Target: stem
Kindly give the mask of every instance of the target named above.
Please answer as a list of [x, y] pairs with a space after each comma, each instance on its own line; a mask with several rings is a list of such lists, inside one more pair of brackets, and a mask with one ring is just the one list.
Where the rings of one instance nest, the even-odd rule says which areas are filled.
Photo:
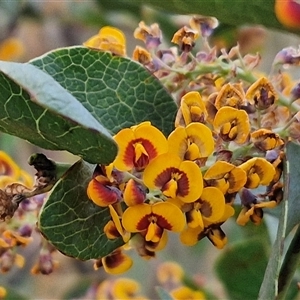
[[278, 281], [278, 295], [275, 300], [281, 300], [285, 299], [287, 293], [295, 272], [297, 268], [300, 261], [300, 226], [298, 226], [297, 230], [290, 244], [286, 254], [280, 270]]

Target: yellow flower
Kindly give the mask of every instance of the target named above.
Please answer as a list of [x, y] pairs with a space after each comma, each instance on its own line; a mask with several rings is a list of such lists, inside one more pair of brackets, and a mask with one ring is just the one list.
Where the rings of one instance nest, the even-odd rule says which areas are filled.
[[257, 201], [257, 197], [253, 194], [252, 194], [250, 190], [243, 188], [239, 193], [241, 198], [242, 208], [237, 218], [236, 223], [242, 226], [246, 225], [246, 224], [250, 219], [255, 225], [259, 225], [261, 223], [263, 216], [263, 212], [262, 208], [273, 208], [277, 205], [277, 201], [275, 200], [268, 201], [262, 202]]
[[195, 42], [196, 40], [199, 36], [199, 32], [190, 28], [186, 26], [185, 26], [180, 29], [174, 34], [172, 39], [171, 42], [179, 45], [182, 51], [186, 52], [190, 52], [193, 48], [195, 46]]
[[144, 203], [129, 207], [125, 210], [123, 215], [122, 222], [124, 229], [132, 233], [137, 232], [145, 232], [145, 241], [151, 241], [155, 243], [159, 242], [162, 236], [164, 230], [169, 230], [175, 232], [181, 232], [185, 224], [185, 219], [183, 214], [179, 208], [172, 203], [164, 202], [156, 202], [158, 203], [150, 204]]
[[97, 300], [108, 299], [115, 300], [122, 299], [126, 300], [133, 299], [140, 300], [144, 300], [148, 299], [144, 297], [139, 295], [140, 286], [139, 283], [134, 280], [127, 278], [122, 277], [114, 280], [105, 280], [98, 286], [96, 294], [96, 298]]
[[276, 172], [274, 166], [269, 162], [265, 159], [260, 157], [253, 157], [242, 164], [238, 167], [245, 171], [247, 175], [247, 181], [245, 185], [246, 188], [254, 189], [258, 187], [260, 185], [266, 185], [270, 184], [274, 177]]
[[206, 171], [203, 177], [204, 181], [210, 186], [214, 186], [221, 190], [224, 194], [229, 193], [234, 193], [240, 190], [245, 184], [247, 180], [246, 172], [241, 168], [234, 166], [234, 165], [224, 161], [217, 161]]
[[220, 227], [227, 219], [234, 215], [234, 210], [232, 206], [226, 203], [225, 207], [224, 212], [221, 218], [217, 221], [212, 223], [208, 221], [204, 220], [204, 227], [199, 226], [195, 228], [187, 227], [181, 232], [180, 237], [181, 242], [186, 245], [191, 246], [195, 245], [199, 241], [206, 236], [216, 248], [221, 249], [225, 246], [227, 242], [227, 238], [225, 234]]
[[19, 39], [15, 38], [9, 38], [1, 42], [0, 47], [0, 60], [9, 61], [19, 59], [23, 56], [24, 52], [24, 46], [22, 42]]
[[130, 269], [133, 263], [132, 259], [127, 255], [123, 253], [121, 248], [118, 248], [108, 255], [94, 262], [94, 269], [97, 269], [96, 270], [102, 266], [103, 266], [104, 270], [109, 274], [116, 275], [121, 274], [125, 272]]
[[280, 146], [284, 145], [284, 141], [280, 138], [278, 134], [275, 133], [270, 130], [262, 128], [255, 131], [251, 133], [251, 139], [255, 146], [259, 149], [263, 151], [271, 150]]
[[246, 93], [246, 98], [249, 102], [249, 103], [254, 105], [259, 109], [265, 109], [273, 105], [278, 98], [278, 96], [273, 86], [267, 78], [263, 77], [259, 79], [254, 83], [250, 86]]
[[217, 110], [224, 106], [228, 106], [233, 107], [238, 109], [244, 104], [245, 100], [245, 96], [241, 86], [235, 85], [237, 86], [235, 86], [230, 83], [224, 85], [218, 93], [218, 94], [215, 101], [215, 106]]
[[148, 49], [155, 48], [161, 43], [162, 34], [158, 24], [156, 23], [152, 24], [148, 26], [143, 22], [145, 21], [141, 21], [138, 28], [134, 30], [134, 36], [135, 38], [143, 41]]
[[194, 290], [186, 286], [182, 286], [182, 287], [177, 288], [174, 290], [169, 294], [177, 300], [187, 300], [185, 299], [194, 300], [204, 300], [206, 299], [204, 293], [198, 290]]
[[90, 199], [97, 205], [101, 207], [106, 207], [112, 204], [117, 203], [120, 199], [121, 201], [121, 192], [118, 188], [114, 186], [108, 178], [102, 175], [96, 175], [89, 183], [87, 189], [87, 194]]
[[114, 138], [117, 143], [119, 147], [119, 151], [117, 156], [114, 162], [114, 166], [121, 171], [128, 171], [134, 169], [140, 171], [144, 169], [149, 163], [149, 162], [162, 153], [166, 153], [168, 149], [168, 145], [167, 140], [161, 131], [155, 127], [149, 122], [144, 122], [138, 125], [128, 128], [123, 129], [116, 134]]
[[105, 26], [100, 29], [98, 34], [92, 37], [82, 44], [85, 46], [94, 49], [113, 52], [111, 53], [121, 56], [125, 56], [126, 54], [126, 41], [124, 33], [120, 30], [116, 28], [108, 26]]
[[175, 285], [181, 282], [184, 276], [184, 272], [182, 268], [178, 263], [174, 262], [164, 262], [158, 266], [157, 273], [157, 278], [160, 283], [164, 285], [166, 284], [170, 284]]
[[171, 153], [167, 153], [159, 156], [150, 163], [144, 171], [143, 178], [145, 185], [151, 190], [160, 190], [165, 197], [179, 200], [186, 203], [190, 203], [196, 201], [201, 195], [203, 188], [203, 182], [201, 170], [194, 162], [188, 161], [183, 161], [176, 155]]
[[206, 37], [210, 36], [213, 31], [218, 25], [219, 23], [217, 19], [213, 17], [210, 17], [198, 15], [197, 16], [193, 16], [191, 20], [190, 19], [190, 24], [191, 28], [195, 30], [204, 37]]
[[139, 46], [136, 46], [133, 52], [132, 58], [137, 61], [144, 65], [148, 65], [152, 60], [151, 54], [145, 49]]
[[178, 127], [168, 136], [169, 152], [176, 154], [183, 160], [190, 160], [194, 161], [202, 158], [206, 159], [210, 155], [211, 155], [214, 149], [214, 142], [211, 130], [205, 125], [201, 123], [196, 123], [192, 122], [186, 127]]
[[208, 114], [206, 109], [205, 104], [199, 92], [193, 91], [186, 94], [181, 98], [180, 107], [177, 114], [175, 122], [175, 127], [178, 127], [180, 125], [185, 126], [191, 123], [192, 122], [199, 122], [204, 123], [206, 119]]
[[192, 209], [186, 212], [187, 225], [192, 228], [200, 227], [204, 228], [204, 221], [211, 222], [215, 222], [219, 220], [223, 216], [225, 208], [225, 199], [223, 194], [218, 188], [212, 187], [205, 187], [202, 193], [200, 198], [196, 201], [192, 203]]
[[214, 120], [213, 125], [215, 129], [219, 134], [222, 139], [227, 142], [232, 141], [236, 142], [238, 144], [242, 144], [246, 142], [250, 132], [250, 124], [248, 114], [243, 110], [236, 109], [228, 106], [226, 106], [219, 109], [215, 116]]

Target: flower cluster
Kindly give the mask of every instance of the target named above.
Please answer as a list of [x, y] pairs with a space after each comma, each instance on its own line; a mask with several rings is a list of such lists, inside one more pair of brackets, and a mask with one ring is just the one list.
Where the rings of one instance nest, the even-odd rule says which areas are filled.
[[[299, 119], [298, 114], [299, 84], [294, 82], [284, 73], [275, 71], [283, 65], [297, 63], [297, 53], [291, 49], [283, 49], [274, 59], [274, 74], [269, 78], [254, 71], [261, 58], [257, 55], [241, 55], [238, 46], [227, 52], [223, 49], [219, 54], [216, 48], [210, 48], [208, 38], [218, 22], [213, 18], [192, 17], [189, 26], [185, 26], [175, 33], [172, 42], [179, 45], [179, 48], [161, 49], [162, 34], [157, 23], [148, 26], [142, 21], [134, 33], [135, 38], [142, 40], [147, 48], [137, 47], [133, 53], [133, 58], [141, 63], [158, 77], [174, 97], [178, 110], [174, 124], [174, 130], [167, 136], [148, 121], [123, 129], [114, 136], [120, 150], [114, 162], [108, 166], [97, 166], [87, 191], [89, 198], [96, 204], [102, 207], [109, 207], [111, 219], [105, 227], [106, 236], [111, 239], [122, 236], [127, 248], [134, 247], [142, 257], [149, 258], [154, 256], [157, 251], [163, 249], [167, 242], [167, 231], [179, 232], [181, 242], [186, 245], [194, 245], [206, 236], [217, 248], [222, 249], [227, 242], [227, 238], [220, 226], [237, 212], [237, 224], [244, 225], [250, 220], [257, 225], [262, 221], [264, 208], [272, 208], [279, 204], [283, 197], [283, 184], [281, 179], [284, 155], [283, 148], [289, 137], [299, 141]], [[119, 249], [95, 264], [103, 265], [106, 271], [114, 274], [123, 272], [131, 266], [132, 260]], [[201, 35], [204, 42], [204, 49], [195, 54], [196, 41]], [[107, 35], [114, 35], [114, 28], [106, 29]], [[113, 44], [111, 52], [120, 55]], [[289, 60], [290, 55], [296, 59]]]
[[[190, 278], [185, 272], [180, 265], [172, 261], [162, 263], [158, 267], [156, 273], [157, 280], [161, 288], [166, 292], [174, 299], [186, 299], [205, 300], [206, 298], [207, 291], [203, 289], [204, 281], [202, 278]], [[124, 277], [120, 277], [118, 278], [114, 278], [106, 279], [99, 284], [92, 284], [82, 298], [83, 299], [109, 299], [113, 300], [122, 299], [134, 299], [143, 300], [152, 299], [142, 295], [142, 290], [140, 284], [136, 281], [132, 279]], [[156, 295], [155, 290], [151, 293]]]
[[[16, 195], [29, 191], [33, 188], [41, 187], [43, 183], [37, 183], [43, 177], [38, 175], [34, 184], [33, 177], [17, 165], [12, 158], [2, 151], [0, 151], [0, 217], [2, 221], [7, 221], [1, 223], [0, 230], [0, 272], [5, 273], [9, 271], [15, 266], [22, 268], [25, 263], [25, 258], [18, 253], [18, 248], [27, 246], [33, 239], [32, 235], [36, 229], [36, 222], [38, 214], [44, 202], [45, 194], [37, 194], [32, 197], [18, 199]], [[42, 240], [40, 250], [40, 254], [31, 270], [32, 275], [37, 273], [47, 274], [51, 273], [56, 264], [51, 255], [54, 249], [46, 240]]]

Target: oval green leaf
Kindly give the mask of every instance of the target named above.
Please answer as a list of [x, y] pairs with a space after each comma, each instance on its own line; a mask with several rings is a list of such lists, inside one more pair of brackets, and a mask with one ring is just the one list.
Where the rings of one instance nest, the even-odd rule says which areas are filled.
[[253, 300], [257, 299], [265, 268], [266, 268], [268, 260], [268, 248], [264, 240], [256, 238], [237, 243], [224, 249], [217, 262], [216, 263], [216, 270], [219, 278], [224, 285], [229, 299], [242, 300], [246, 299], [249, 300], [253, 299]]
[[122, 238], [111, 240], [107, 239], [103, 229], [106, 224], [111, 218], [108, 209], [96, 206], [92, 201], [88, 199], [86, 190], [89, 181], [92, 177], [94, 166], [80, 160], [72, 166], [58, 182], [50, 195], [41, 212], [38, 225], [40, 230], [46, 239], [50, 242], [60, 251], [66, 255], [77, 258], [81, 260], [97, 259], [107, 255], [117, 248], [124, 244]]
[[117, 153], [117, 146], [106, 129], [90, 114], [86, 108], [61, 86], [50, 76], [32, 65], [28, 64], [5, 62], [0, 62], [0, 84], [1, 88], [0, 99], [0, 103], [2, 108], [0, 114], [0, 130], [6, 133], [17, 136], [26, 140], [43, 148], [53, 150], [66, 150], [76, 155], [80, 156], [87, 161], [93, 163], [103, 163], [107, 164], [114, 160]]
[[172, 98], [157, 78], [151, 74], [140, 64], [127, 58], [114, 56], [110, 53], [93, 50], [83, 47], [78, 46], [55, 50], [29, 62], [51, 75], [55, 80], [81, 102], [82, 104], [101, 124], [114, 133], [125, 127], [129, 127], [146, 120], [150, 121], [167, 135], [174, 129], [174, 121], [177, 108]]

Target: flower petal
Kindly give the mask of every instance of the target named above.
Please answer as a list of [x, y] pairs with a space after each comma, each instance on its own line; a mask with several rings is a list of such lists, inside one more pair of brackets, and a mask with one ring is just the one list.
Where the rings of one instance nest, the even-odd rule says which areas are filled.
[[185, 219], [183, 214], [181, 210], [175, 205], [171, 203], [165, 202], [159, 202], [152, 205], [152, 212], [153, 214], [157, 219], [156, 223], [162, 228], [175, 232], [179, 232], [183, 230], [185, 223]]
[[123, 253], [120, 249], [118, 249], [102, 259], [102, 263], [105, 271], [110, 274], [115, 275], [123, 273], [127, 271], [132, 266], [133, 262], [131, 258]]
[[218, 188], [212, 187], [205, 187], [202, 193], [200, 198], [201, 206], [200, 210], [203, 217], [203, 218], [212, 223], [217, 221], [223, 216], [225, 208], [225, 199], [223, 194]]
[[89, 183], [87, 189], [87, 193], [89, 198], [97, 205], [103, 207], [105, 207], [111, 204], [113, 204], [117, 202], [119, 198], [119, 196], [116, 190], [105, 185], [98, 181], [99, 180], [96, 180], [103, 176], [99, 175], [92, 179]]
[[152, 212], [151, 205], [144, 203], [128, 207], [124, 212], [122, 218], [122, 224], [125, 229], [126, 230], [130, 232], [138, 232], [143, 231], [147, 229], [150, 223], [149, 219], [151, 216]]

